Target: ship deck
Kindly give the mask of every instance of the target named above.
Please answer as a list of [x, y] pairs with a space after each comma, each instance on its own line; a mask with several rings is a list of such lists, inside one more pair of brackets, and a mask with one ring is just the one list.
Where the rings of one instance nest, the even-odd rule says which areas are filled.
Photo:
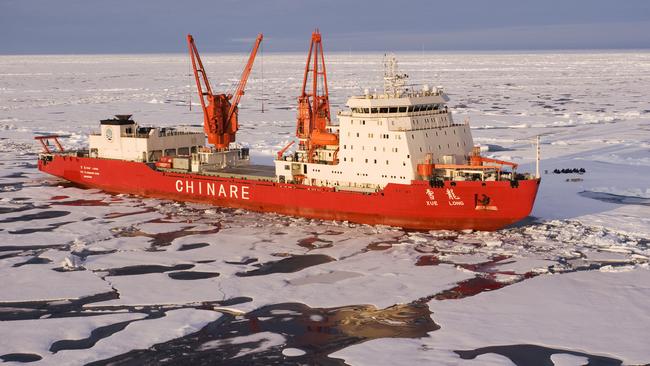
[[203, 174], [223, 177], [227, 177], [260, 180], [274, 180], [276, 176], [275, 171], [275, 167], [270, 165], [257, 165], [253, 164], [253, 165], [234, 167], [229, 167], [221, 169], [206, 169], [201, 172]]

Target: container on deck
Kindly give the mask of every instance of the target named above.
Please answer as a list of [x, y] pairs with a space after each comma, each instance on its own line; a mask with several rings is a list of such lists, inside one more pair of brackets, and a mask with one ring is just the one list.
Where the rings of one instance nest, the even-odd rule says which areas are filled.
[[172, 162], [173, 166], [174, 169], [189, 170], [190, 168], [190, 159], [186, 157], [176, 157], [178, 158], [173, 158]]

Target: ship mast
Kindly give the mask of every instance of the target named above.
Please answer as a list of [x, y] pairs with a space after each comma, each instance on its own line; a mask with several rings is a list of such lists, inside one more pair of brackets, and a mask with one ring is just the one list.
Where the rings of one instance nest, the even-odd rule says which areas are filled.
[[204, 130], [208, 138], [208, 142], [212, 144], [218, 149], [227, 149], [230, 143], [235, 141], [236, 133], [238, 129], [238, 105], [242, 96], [258, 50], [264, 36], [260, 33], [257, 37], [247, 63], [243, 70], [235, 91], [233, 94], [214, 94], [211, 87], [192, 35], [187, 35], [188, 47], [199, 96], [204, 115]]
[[408, 78], [408, 74], [399, 74], [397, 71], [398, 67], [398, 63], [396, 58], [394, 54], [384, 55], [384, 94], [390, 97], [396, 98], [401, 96], [403, 92], [403, 88], [405, 84], [405, 80]]
[[[330, 125], [331, 119], [326, 71], [321, 34], [317, 29], [312, 34], [302, 85], [301, 94], [298, 99], [298, 111], [296, 135], [299, 140], [299, 149], [307, 151], [307, 158], [308, 162], [313, 162], [313, 153], [316, 148], [329, 145], [338, 145], [338, 136], [328, 132], [326, 127]], [[311, 76], [311, 90], [308, 90], [309, 81]]]

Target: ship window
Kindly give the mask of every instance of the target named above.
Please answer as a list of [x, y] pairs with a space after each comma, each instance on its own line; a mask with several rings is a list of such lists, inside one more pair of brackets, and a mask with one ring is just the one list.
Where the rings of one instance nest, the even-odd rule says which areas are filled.
[[414, 110], [414, 106], [409, 106], [408, 108], [408, 112], [413, 112]]
[[346, 149], [346, 145], [344, 145], [344, 149]]
[[365, 163], [368, 163], [368, 159], [365, 159]]
[[356, 136], [357, 137], [359, 137], [359, 133], [357, 131]]
[[350, 160], [352, 163], [354, 160], [352, 156]]
[[379, 113], [388, 113], [388, 109], [387, 107], [383, 107], [379, 109]]
[[378, 113], [378, 108], [371, 108], [371, 112], [374, 113]]
[[414, 139], [414, 134], [410, 135], [412, 136], [412, 139]]
[[307, 174], [307, 165], [305, 165], [307, 164], [303, 165], [303, 170], [304, 174]]
[[284, 168], [286, 170], [290, 170], [290, 165], [285, 165]]
[[441, 145], [439, 145], [439, 150], [441, 150]]
[[460, 143], [458, 141], [457, 144], [458, 148], [460, 145]]
[[375, 158], [374, 160], [374, 164], [377, 164], [377, 160]]
[[346, 157], [344, 157], [344, 161], [347, 161]]
[[403, 166], [406, 166], [406, 162], [403, 162]]
[[370, 111], [370, 109], [368, 108], [363, 108], [363, 112], [365, 113], [369, 113]]
[[423, 151], [422, 148], [422, 147], [419, 148], [420, 150], [421, 153]]
[[408, 154], [407, 157], [407, 159], [410, 159], [410, 154]]
[[390, 107], [389, 112], [390, 113], [397, 113], [397, 107]]
[[389, 160], [386, 160], [386, 165], [389, 165]]
[[405, 113], [407, 111], [407, 107], [399, 107], [399, 112], [401, 113]]
[[362, 125], [365, 125], [365, 120], [362, 120]]

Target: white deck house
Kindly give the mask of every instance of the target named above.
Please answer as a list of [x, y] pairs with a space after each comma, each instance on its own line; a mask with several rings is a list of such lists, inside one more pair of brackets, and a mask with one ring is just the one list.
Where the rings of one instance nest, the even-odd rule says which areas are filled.
[[89, 135], [89, 152], [91, 157], [147, 162], [157, 161], [162, 156], [168, 156], [189, 155], [198, 151], [199, 147], [204, 146], [205, 136], [203, 132], [192, 132], [182, 131], [172, 128], [139, 127], [128, 115], [119, 115], [114, 119], [102, 120], [100, 133]]

